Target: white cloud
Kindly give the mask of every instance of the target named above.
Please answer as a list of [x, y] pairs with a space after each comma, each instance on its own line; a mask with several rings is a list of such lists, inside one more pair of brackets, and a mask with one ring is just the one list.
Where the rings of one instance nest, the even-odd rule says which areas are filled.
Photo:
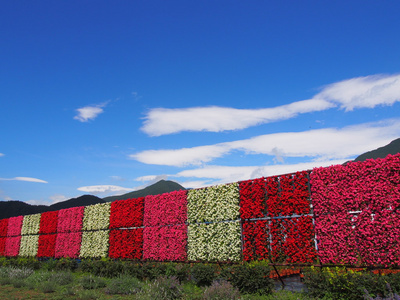
[[325, 110], [335, 107], [339, 107], [348, 111], [358, 108], [372, 108], [378, 105], [391, 105], [400, 100], [400, 75], [374, 75], [372, 76], [360, 77], [346, 80], [325, 86], [320, 93], [316, 94], [312, 99], [295, 102], [285, 105], [271, 108], [251, 109], [238, 109], [226, 107], [211, 106], [209, 107], [197, 107], [176, 109], [158, 108], [153, 109], [148, 112], [141, 130], [151, 136], [157, 136], [185, 131], [202, 131], [219, 132], [227, 130], [237, 130], [247, 128], [253, 126], [272, 122], [292, 118], [300, 114]]
[[204, 131], [219, 132], [227, 130], [237, 130], [265, 123], [292, 118], [301, 113], [326, 110], [334, 105], [324, 100], [310, 99], [272, 108], [256, 109], [237, 109], [233, 108], [212, 106], [208, 107], [199, 107], [179, 109], [171, 109], [159, 108], [151, 110], [147, 115], [144, 125], [141, 129], [150, 136], [157, 136], [185, 131]]
[[197, 147], [166, 150], [149, 150], [130, 155], [130, 157], [144, 163], [149, 164], [175, 166], [198, 165], [226, 155], [233, 150], [237, 151], [241, 151], [247, 154], [259, 154], [272, 155], [276, 157], [278, 148], [280, 161], [285, 157], [311, 157], [319, 160], [346, 159], [374, 149], [388, 143], [400, 135], [400, 119], [391, 119], [373, 123], [369, 123], [345, 127], [340, 129], [332, 128], [314, 130], [299, 132], [290, 132], [270, 134], [258, 136], [248, 139]]
[[91, 106], [87, 106], [80, 108], [76, 109], [77, 113], [77, 115], [73, 118], [81, 122], [87, 122], [91, 120], [93, 120], [100, 114], [104, 112], [103, 107], [104, 107], [109, 103], [107, 102], [100, 104]]
[[168, 175], [162, 174], [164, 175], [150, 175], [138, 177], [134, 180], [144, 182], [148, 182], [148, 185], [155, 183], [161, 180], [166, 180], [168, 179]]
[[321, 92], [314, 96], [313, 99], [322, 100], [339, 103], [341, 108], [350, 111], [356, 108], [372, 108], [378, 105], [391, 105], [400, 100], [400, 75], [371, 75], [373, 76], [359, 77], [331, 84], [323, 88]]
[[324, 167], [332, 165], [343, 164], [346, 160], [340, 160], [314, 161], [295, 164], [277, 165], [255, 166], [239, 166], [241, 167], [211, 165], [200, 168], [185, 170], [173, 175], [173, 177], [196, 178], [204, 180], [199, 181], [190, 181], [181, 183], [186, 187], [197, 188], [204, 187], [216, 184], [221, 184], [263, 177], [286, 174], [306, 170], [310, 170], [315, 167]]
[[132, 188], [126, 188], [118, 186], [112, 185], [95, 185], [93, 186], [89, 186], [79, 187], [77, 190], [89, 193], [98, 194], [102, 193], [117, 192], [127, 192], [135, 190]]
[[28, 182], [43, 183], [47, 183], [49, 182], [40, 179], [28, 177], [15, 177], [13, 178], [0, 178], [0, 180], [7, 181], [23, 181]]
[[51, 196], [48, 198], [52, 201], [51, 204], [53, 204], [64, 201], [69, 200], [67, 199], [70, 199], [65, 196], [60, 194], [56, 194]]
[[0, 157], [6, 156], [2, 153], [0, 153]]
[[185, 148], [173, 150], [151, 150], [140, 152], [136, 154], [129, 155], [130, 158], [135, 159], [143, 163], [149, 164], [164, 165], [175, 166], [194, 165], [198, 165], [202, 163], [210, 161], [225, 154], [230, 151], [230, 147], [228, 143], [222, 143], [214, 145], [206, 146], [202, 146], [190, 148]]

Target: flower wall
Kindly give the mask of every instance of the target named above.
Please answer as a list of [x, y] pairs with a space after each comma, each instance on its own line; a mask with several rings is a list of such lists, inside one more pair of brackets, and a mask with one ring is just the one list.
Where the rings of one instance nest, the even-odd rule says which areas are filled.
[[122, 200], [99, 204], [0, 220], [0, 256], [93, 258], [136, 259], [163, 261], [238, 261], [269, 260], [279, 263], [315, 263], [318, 257], [321, 263], [392, 266], [400, 266], [400, 154], [381, 159], [357, 162], [283, 175], [256, 179], [192, 190], [167, 193], [143, 198]]
[[315, 218], [315, 225], [318, 242], [318, 253], [322, 263], [336, 263], [391, 266], [392, 265], [400, 265], [400, 214], [399, 210], [400, 204], [400, 154], [388, 156], [384, 159], [368, 160], [364, 162], [352, 162], [345, 165], [339, 165], [326, 168], [316, 168], [311, 175], [311, 181]]
[[40, 226], [39, 233], [42, 234], [50, 234], [55, 233], [57, 232], [58, 216], [59, 211], [48, 211], [50, 212], [45, 212], [41, 214], [40, 222]]
[[38, 234], [40, 225], [41, 214], [35, 214], [31, 215], [28, 215], [24, 216], [23, 222], [22, 224], [21, 235], [27, 235]]
[[144, 220], [143, 224], [146, 226], [159, 226], [168, 225], [185, 224], [187, 217], [187, 201], [186, 190], [182, 190], [158, 195], [150, 195], [145, 197], [145, 201]]
[[109, 237], [109, 257], [115, 259], [119, 258], [126, 259], [141, 259], [143, 251], [143, 228], [136, 228], [138, 229], [122, 230], [111, 230]]
[[134, 199], [130, 199], [113, 201], [111, 204], [110, 223], [109, 228], [111, 229], [124, 228], [139, 227], [143, 226], [144, 202], [144, 197]]
[[111, 203], [102, 203], [88, 206], [84, 207], [84, 213], [82, 230], [86, 231], [87, 230], [103, 230], [109, 228], [110, 218], [110, 213]]
[[74, 207], [60, 210], [58, 214], [58, 221], [57, 232], [61, 233], [76, 232], [80, 232], [82, 229], [82, 221], [85, 207], [81, 206], [79, 207]]
[[175, 225], [173, 226], [151, 227], [145, 227], [143, 233], [143, 258], [146, 259], [160, 261], [182, 261], [186, 260], [187, 226], [185, 225]]

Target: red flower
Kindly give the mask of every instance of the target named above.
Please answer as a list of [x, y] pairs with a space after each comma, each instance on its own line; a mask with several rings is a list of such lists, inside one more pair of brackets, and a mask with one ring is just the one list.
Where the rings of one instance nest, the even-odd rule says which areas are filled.
[[142, 198], [122, 200], [113, 201], [111, 204], [110, 222], [109, 229], [118, 228], [123, 228], [138, 227], [143, 226], [144, 197], [140, 197]]
[[56, 237], [58, 236], [55, 234], [47, 234], [43, 235], [39, 235], [38, 250], [37, 256], [40, 257], [54, 257], [55, 255]]
[[141, 259], [143, 250], [143, 228], [136, 228], [138, 229], [122, 230], [111, 230], [109, 237], [109, 257], [113, 258], [134, 259]]

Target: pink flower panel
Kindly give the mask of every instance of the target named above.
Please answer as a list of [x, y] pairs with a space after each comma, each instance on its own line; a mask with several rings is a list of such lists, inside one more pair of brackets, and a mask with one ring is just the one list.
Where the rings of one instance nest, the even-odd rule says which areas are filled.
[[13, 236], [11, 237], [7, 237], [5, 245], [5, 256], [11, 257], [15, 257], [18, 256], [20, 247], [21, 236]]
[[11, 237], [12, 236], [17, 236], [21, 235], [21, 232], [23, 220], [24, 217], [22, 216], [16, 216], [18, 217], [13, 217], [9, 218], [7, 236]]
[[143, 258], [158, 261], [182, 261], [186, 260], [187, 254], [186, 250], [187, 240], [187, 225], [178, 225], [176, 226], [152, 227], [145, 227], [143, 235]]
[[74, 232], [78, 232], [82, 230], [82, 223], [84, 211], [84, 206], [79, 206], [81, 207], [76, 207], [65, 209], [60, 210], [58, 214], [58, 222], [57, 231], [60, 233]]
[[62, 257], [69, 258], [76, 258], [79, 256], [82, 236], [82, 232], [72, 232], [70, 233], [61, 233], [57, 234], [56, 240], [55, 253], [55, 257], [58, 258]]
[[167, 225], [184, 224], [187, 219], [187, 190], [181, 190], [179, 191], [174, 191], [169, 193], [165, 193], [160, 195], [150, 195], [145, 197], [144, 224], [146, 226], [158, 226]]

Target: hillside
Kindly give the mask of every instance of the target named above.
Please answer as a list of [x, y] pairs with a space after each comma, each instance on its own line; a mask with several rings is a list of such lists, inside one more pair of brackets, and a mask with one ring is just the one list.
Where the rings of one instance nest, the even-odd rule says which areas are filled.
[[385, 157], [389, 154], [395, 154], [400, 153], [400, 138], [398, 138], [387, 145], [365, 153], [358, 156], [354, 161], [364, 161], [368, 159], [384, 158]]
[[24, 215], [40, 213], [48, 211], [53, 211], [71, 207], [82, 206], [90, 205], [104, 202], [102, 199], [92, 195], [84, 195], [79, 197], [70, 199], [66, 201], [60, 202], [49, 206], [43, 205], [32, 205], [24, 202], [18, 201], [0, 201], [0, 219]]
[[125, 199], [134, 198], [144, 197], [148, 195], [156, 195], [170, 192], [180, 190], [184, 190], [186, 189], [179, 184], [173, 181], [172, 181], [161, 180], [156, 183], [145, 188], [140, 190], [127, 193], [122, 195], [106, 197], [102, 199], [106, 202], [112, 202], [112, 201]]

